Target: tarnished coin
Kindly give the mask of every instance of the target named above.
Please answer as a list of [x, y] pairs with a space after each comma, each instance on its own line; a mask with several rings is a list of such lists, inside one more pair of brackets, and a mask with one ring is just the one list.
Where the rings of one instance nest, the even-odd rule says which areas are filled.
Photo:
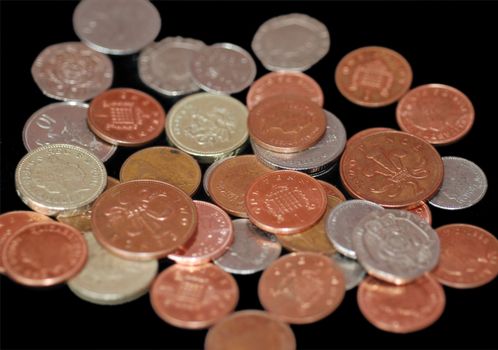
[[223, 255], [214, 260], [214, 263], [224, 270], [233, 274], [243, 274], [241, 275], [251, 274], [265, 269], [271, 263], [279, 257], [281, 253], [281, 245], [273, 235], [260, 230], [247, 219], [236, 219], [232, 221], [234, 232], [234, 241], [228, 248]]
[[428, 205], [423, 201], [421, 201], [418, 206], [409, 209], [407, 210], [417, 215], [425, 220], [431, 225], [432, 223], [432, 214], [430, 209]]
[[336, 187], [333, 185], [329, 183], [322, 180], [318, 180], [318, 181], [322, 186], [322, 187], [325, 191], [327, 196], [331, 196], [336, 198], [341, 201], [345, 201], [346, 199], [342, 192]]
[[95, 239], [91, 231], [84, 234], [88, 249], [88, 260], [83, 270], [75, 277], [68, 281], [68, 286], [71, 291], [79, 297], [84, 300], [92, 303], [104, 305], [117, 305], [132, 301], [147, 293], [152, 282], [158, 271], [158, 264], [157, 260], [146, 261], [142, 262], [125, 260], [115, 256], [102, 247]]
[[256, 65], [250, 54], [242, 48], [236, 45], [228, 43], [220, 43], [209, 46], [206, 46], [193, 53], [190, 63], [190, 73], [195, 83], [202, 89], [208, 92], [226, 94], [233, 94], [241, 91], [248, 87], [253, 82], [256, 75]]
[[437, 234], [427, 222], [418, 216], [408, 211], [390, 209], [392, 210], [376, 211], [369, 214], [358, 223], [353, 232], [353, 247], [361, 264], [369, 274], [385, 281], [399, 285], [411, 282], [434, 268], [438, 262], [440, 250], [440, 242]]
[[336, 264], [340, 267], [344, 275], [345, 281], [345, 285], [346, 291], [350, 290], [356, 287], [365, 278], [366, 272], [360, 264], [356, 260], [348, 258], [339, 253], [332, 254], [332, 258]]
[[105, 167], [101, 161], [92, 153], [80, 147], [66, 144], [54, 144], [40, 147], [30, 152], [22, 158], [17, 166], [15, 176], [16, 191], [24, 203], [37, 212], [47, 215], [58, 215], [70, 216], [86, 211], [97, 197], [101, 194], [106, 185], [107, 175]]
[[136, 0], [83, 0], [77, 5], [73, 15], [73, 25], [76, 35], [87, 45], [93, 49], [104, 53], [116, 55], [122, 55], [131, 54], [139, 51], [154, 40], [161, 28], [161, 18], [155, 6], [150, 1]]
[[100, 160], [104, 162], [110, 158], [115, 152], [117, 147], [101, 140], [94, 133], [89, 130], [87, 123], [88, 105], [83, 103], [73, 102], [63, 102], [50, 104], [38, 110], [26, 121], [23, 131], [23, 142], [27, 150], [30, 151], [43, 145], [52, 144], [70, 144], [82, 147], [95, 154]]
[[358, 132], [349, 138], [346, 143], [346, 147], [348, 147], [356, 141], [362, 140], [365, 137], [369, 135], [374, 134], [385, 131], [395, 131], [395, 129], [383, 127], [372, 127], [374, 128], [370, 128], [364, 129]]
[[265, 68], [272, 71], [286, 70], [299, 71], [305, 71], [315, 64], [320, 60], [328, 53], [330, 45], [330, 37], [327, 27], [316, 19], [304, 14], [294, 13], [272, 18], [263, 23], [258, 29], [252, 41], [252, 49]]
[[208, 166], [204, 173], [202, 183], [204, 191], [209, 197], [211, 196], [209, 192], [209, 187], [208, 189], [209, 184], [209, 180], [212, 173], [216, 167], [224, 161], [231, 158], [235, 157], [236, 156], [228, 156], [228, 157], [220, 159], [214, 162]]
[[441, 188], [432, 199], [428, 202], [435, 207], [448, 210], [453, 210], [464, 209], [473, 206], [483, 198], [487, 191], [488, 185], [486, 175], [478, 165], [466, 159], [458, 157], [442, 157], [444, 165], [444, 176]]
[[91, 99], [107, 89], [111, 86], [113, 79], [113, 66], [112, 62], [106, 55], [96, 52], [80, 42], [67, 42], [49, 46], [38, 55], [33, 64], [31, 70], [32, 75], [35, 82], [43, 93], [51, 98], [64, 101], [69, 100], [83, 101]]

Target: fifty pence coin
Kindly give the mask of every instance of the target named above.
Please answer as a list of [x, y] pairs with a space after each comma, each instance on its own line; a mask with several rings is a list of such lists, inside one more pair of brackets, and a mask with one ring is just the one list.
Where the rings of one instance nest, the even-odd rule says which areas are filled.
[[366, 272], [360, 264], [356, 260], [348, 258], [339, 253], [332, 254], [332, 258], [336, 264], [340, 267], [344, 275], [345, 281], [345, 285], [346, 291], [350, 290], [354, 288], [361, 283], [361, 281], [365, 278]]

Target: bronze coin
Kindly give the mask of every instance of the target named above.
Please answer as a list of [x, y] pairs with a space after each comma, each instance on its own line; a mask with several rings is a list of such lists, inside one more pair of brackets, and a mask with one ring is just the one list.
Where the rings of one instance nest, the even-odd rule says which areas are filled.
[[348, 147], [356, 141], [360, 140], [369, 135], [377, 133], [384, 131], [395, 131], [395, 129], [388, 128], [384, 127], [375, 127], [371, 128], [363, 129], [352, 136], [347, 140], [346, 147]]
[[420, 201], [418, 205], [412, 208], [411, 208], [407, 210], [417, 215], [426, 221], [431, 225], [432, 223], [432, 214], [430, 209], [428, 205], [423, 201]]
[[318, 181], [322, 186], [322, 187], [325, 191], [327, 196], [332, 196], [342, 201], [345, 201], [346, 199], [344, 195], [338, 188], [331, 184], [322, 180], [318, 180]]

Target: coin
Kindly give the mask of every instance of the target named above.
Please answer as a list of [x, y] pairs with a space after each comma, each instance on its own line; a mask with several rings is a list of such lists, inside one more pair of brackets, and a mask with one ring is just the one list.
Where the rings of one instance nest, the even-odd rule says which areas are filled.
[[411, 68], [407, 60], [397, 52], [387, 48], [374, 46], [360, 48], [353, 51], [344, 56], [338, 64], [335, 73], [335, 80], [337, 87], [342, 95], [352, 102], [365, 107], [379, 107], [388, 105], [400, 99], [409, 89], [412, 81], [413, 75]]
[[326, 209], [327, 203], [327, 197], [323, 188], [317, 181], [310, 176], [299, 172], [282, 170], [268, 173], [257, 178], [247, 190], [246, 199], [247, 214], [253, 224], [265, 231], [277, 234], [293, 234], [305, 231], [319, 221]]
[[188, 38], [178, 37], [166, 37], [160, 41], [151, 44], [141, 51], [138, 61], [138, 68], [139, 76], [143, 83], [152, 89], [167, 96], [179, 96], [197, 91], [199, 88], [194, 82], [190, 73], [190, 61], [194, 53], [206, 46], [202, 41]]
[[208, 187], [208, 191], [214, 203], [215, 203], [232, 215], [239, 217], [247, 217], [245, 202], [245, 196], [248, 188], [256, 178], [271, 171], [272, 170], [259, 162], [254, 155], [243, 155], [234, 157], [227, 159], [220, 163], [213, 169], [209, 179]]
[[345, 287], [346, 291], [350, 290], [354, 288], [365, 278], [366, 272], [360, 264], [356, 260], [348, 258], [339, 253], [332, 254], [332, 259], [341, 269], [344, 275], [345, 281]]
[[87, 46], [79, 42], [66, 42], [49, 46], [40, 53], [35, 60], [31, 68], [32, 77], [39, 88], [47, 97], [65, 101], [71, 100], [82, 101], [88, 100], [96, 96], [110, 87], [113, 80], [113, 65], [111, 60], [107, 56], [89, 49]]
[[408, 333], [417, 331], [428, 327], [438, 320], [445, 308], [445, 296], [443, 288], [435, 279], [428, 275], [423, 275], [411, 283], [400, 286], [390, 284], [369, 276], [360, 284], [357, 295], [358, 305], [362, 314], [374, 326], [384, 331], [396, 333]]
[[318, 180], [318, 181], [322, 186], [322, 187], [325, 191], [327, 196], [331, 196], [336, 198], [340, 201], [345, 201], [346, 199], [345, 197], [339, 189], [331, 184], [322, 180]]
[[251, 45], [254, 52], [265, 68], [271, 71], [287, 70], [298, 71], [305, 71], [315, 64], [320, 60], [328, 53], [330, 45], [330, 37], [327, 27], [316, 19], [304, 14], [295, 13], [274, 17], [263, 23], [258, 29], [254, 37]]
[[49, 144], [70, 144], [82, 147], [95, 154], [100, 160], [104, 162], [110, 158], [115, 152], [117, 147], [101, 140], [92, 132], [88, 128], [87, 121], [88, 105], [83, 103], [75, 102], [63, 102], [61, 103], [53, 103], [41, 108], [33, 114], [26, 122], [23, 129], [23, 142], [28, 152], [41, 146]]
[[76, 35], [87, 45], [93, 49], [107, 54], [120, 55], [125, 55], [137, 52], [153, 41], [160, 31], [161, 25], [161, 19], [157, 10], [153, 4], [148, 1], [138, 0], [83, 0], [77, 5], [73, 15], [73, 25]]
[[132, 154], [123, 164], [120, 171], [120, 180], [123, 182], [140, 179], [149, 179], [162, 181], [173, 185], [179, 188], [191, 196], [196, 192], [200, 184], [202, 175], [199, 165], [195, 159], [184, 152], [175, 148], [160, 146], [143, 149]]
[[473, 206], [483, 198], [487, 191], [488, 185], [486, 175], [478, 165], [466, 159], [458, 157], [442, 157], [444, 165], [444, 177], [441, 187], [434, 197], [429, 200], [430, 204], [435, 207], [448, 210], [453, 210], [464, 209]]
[[308, 98], [321, 107], [323, 107], [324, 99], [322, 90], [318, 83], [312, 78], [304, 73], [298, 72], [285, 71], [283, 72], [271, 72], [264, 75], [252, 84], [247, 94], [246, 100], [246, 104], [249, 110], [266, 98], [277, 95], [298, 95]]
[[393, 131], [385, 131], [366, 136], [345, 149], [340, 162], [340, 176], [346, 190], [354, 197], [369, 200], [386, 207], [403, 208], [416, 206], [419, 202], [431, 198], [440, 188], [443, 178], [443, 162], [439, 154], [433, 146], [419, 138], [403, 132]]
[[263, 307], [270, 313], [279, 319], [287, 323], [300, 324], [306, 324], [315, 322], [328, 316], [339, 306], [343, 299], [345, 292], [345, 283], [342, 271], [329, 257], [317, 253], [302, 252], [285, 255], [274, 262], [262, 273], [258, 286], [258, 296]]
[[98, 243], [91, 232], [83, 234], [88, 247], [88, 260], [85, 266], [81, 272], [67, 283], [70, 290], [76, 295], [84, 300], [95, 304], [108, 305], [117, 305], [132, 301], [146, 294], [158, 270], [158, 261], [154, 260], [141, 262], [125, 260], [117, 257], [111, 254]]
[[364, 129], [358, 132], [349, 138], [346, 143], [346, 147], [348, 147], [356, 141], [360, 140], [367, 136], [368, 135], [374, 134], [385, 131], [395, 131], [395, 129], [388, 128], [384, 127], [372, 127], [374, 128], [370, 128]]
[[195, 206], [191, 198], [181, 190], [174, 186], [166, 183], [154, 180], [133, 180], [115, 186], [102, 194], [94, 204], [92, 208], [92, 230], [98, 242], [111, 252], [123, 258], [133, 260], [151, 260], [165, 257], [187, 241], [195, 232], [197, 225], [197, 214]]
[[353, 247], [361, 264], [369, 274], [385, 281], [399, 285], [409, 283], [435, 267], [439, 259], [440, 245], [438, 235], [426, 221], [418, 216], [408, 211], [391, 209], [382, 211], [374, 211], [362, 219], [356, 226], [353, 232]]
[[490, 282], [498, 275], [498, 240], [489, 232], [477, 226], [466, 224], [449, 224], [437, 228], [436, 231], [439, 237], [441, 246], [441, 252], [438, 265], [431, 273], [439, 282], [447, 286], [457, 288], [473, 288], [481, 286]]
[[204, 191], [209, 197], [211, 196], [209, 192], [208, 183], [209, 185], [209, 179], [214, 169], [222, 162], [236, 156], [228, 156], [228, 157], [220, 159], [210, 164], [204, 173], [202, 182]]
[[102, 192], [106, 185], [106, 170], [102, 162], [92, 153], [80, 147], [66, 144], [54, 144], [40, 147], [30, 152], [21, 159], [16, 168], [15, 179], [16, 190], [23, 202], [33, 210], [46, 215], [59, 215], [69, 216], [84, 212]]
[[327, 119], [322, 109], [317, 105], [306, 98], [294, 95], [277, 95], [267, 98], [261, 102], [250, 111], [248, 119], [248, 128], [252, 141], [262, 147], [271, 151], [282, 153], [291, 153], [305, 150], [314, 145], [320, 140], [326, 131]]
[[177, 102], [170, 110], [166, 124], [166, 132], [169, 143], [174, 146], [197, 158], [200, 163], [211, 163], [216, 160], [237, 154], [242, 150], [246, 143], [248, 137], [247, 124], [248, 109], [237, 100], [231, 97], [206, 93], [197, 93], [184, 98]]
[[271, 263], [281, 255], [281, 245], [273, 235], [260, 230], [247, 219], [236, 219], [232, 221], [234, 232], [234, 241], [227, 249], [223, 255], [215, 259], [214, 263], [227, 272], [234, 274], [243, 274], [241, 275], [251, 274], [265, 269]]
[[216, 266], [211, 264], [207, 264], [196, 266], [186, 266], [178, 264], [174, 264], [160, 273], [151, 287], [150, 295], [152, 307], [158, 316], [166, 322], [177, 327], [192, 329], [206, 328], [216, 323], [233, 311], [238, 302], [239, 294], [237, 283], [233, 277]]
[[107, 91], [101, 94], [91, 101], [88, 113], [88, 124], [91, 130], [98, 136], [109, 143], [117, 145], [134, 147], [146, 144], [157, 138], [163, 131], [166, 116], [164, 110], [158, 101], [151, 96], [141, 91], [129, 88], [115, 88]]
[[29, 224], [10, 236], [4, 243], [2, 258], [6, 274], [13, 280], [21, 284], [29, 286], [50, 286], [61, 283], [73, 277], [82, 270], [87, 260], [87, 246], [80, 232], [67, 225], [51, 221]]
[[474, 118], [474, 109], [472, 104], [468, 97], [458, 90], [450, 86], [439, 84], [427, 84], [415, 88], [409, 91], [399, 102], [396, 111], [396, 117], [398, 124], [403, 131], [410, 133], [423, 139], [432, 144], [439, 145], [446, 145], [457, 141], [464, 137], [470, 130], [473, 124]]
[[292, 329], [286, 324], [280, 321], [263, 311], [257, 310], [244, 310], [233, 313], [219, 322], [209, 330], [206, 336], [204, 347], [205, 350], [251, 350], [259, 348], [263, 349], [282, 350], [292, 350], [296, 349], [296, 340]]
[[425, 202], [421, 201], [417, 206], [407, 210], [417, 215], [426, 221], [431, 225], [432, 223], [432, 215], [429, 207]]

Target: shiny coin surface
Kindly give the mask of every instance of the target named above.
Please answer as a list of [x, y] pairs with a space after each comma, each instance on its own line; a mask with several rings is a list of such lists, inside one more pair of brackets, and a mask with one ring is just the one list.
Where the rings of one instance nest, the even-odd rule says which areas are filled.
[[77, 6], [73, 14], [73, 25], [76, 35], [87, 45], [93, 49], [107, 54], [120, 55], [132, 54], [139, 51], [154, 40], [161, 28], [161, 19], [159, 13], [152, 3], [148, 1], [136, 0], [83, 0]]
[[158, 316], [166, 322], [180, 328], [195, 329], [206, 328], [218, 322], [235, 309], [239, 296], [238, 286], [234, 278], [215, 265], [207, 264], [196, 266], [186, 266], [178, 264], [174, 264], [160, 273], [153, 284], [150, 293], [152, 307]]
[[285, 70], [300, 71], [306, 70], [315, 64], [320, 60], [328, 53], [330, 45], [330, 36], [327, 27], [322, 23], [308, 15], [296, 13], [293, 13], [272, 18], [263, 23], [258, 29], [254, 37], [251, 45], [254, 52], [266, 69], [273, 71]]
[[422, 201], [417, 206], [407, 210], [417, 215], [428, 222], [430, 226], [432, 223], [432, 215], [431, 211], [429, 207], [426, 203]]
[[341, 94], [353, 103], [366, 107], [379, 107], [388, 105], [400, 99], [409, 89], [412, 81], [413, 75], [411, 68], [407, 60], [397, 52], [387, 48], [375, 46], [370, 46], [357, 49], [349, 53], [341, 59], [336, 68], [335, 77], [336, 84]]
[[360, 264], [356, 260], [348, 258], [338, 253], [332, 255], [333, 261], [340, 267], [344, 275], [345, 281], [345, 287], [346, 291], [350, 290], [356, 287], [365, 278], [366, 272]]
[[376, 211], [369, 214], [358, 223], [353, 232], [353, 247], [356, 252], [358, 260], [369, 274], [387, 282], [399, 285], [411, 282], [434, 268], [438, 262], [440, 251], [440, 242], [437, 234], [427, 222], [418, 216], [405, 210], [392, 210]]
[[49, 97], [55, 99], [64, 101], [68, 100], [83, 101], [91, 99], [107, 89], [111, 86], [113, 79], [113, 66], [112, 62], [106, 55], [96, 52], [80, 42], [67, 42], [49, 46], [42, 51], [37, 57], [32, 65], [31, 72], [34, 80], [42, 92]]
[[55, 215], [59, 214], [67, 216], [74, 215], [85, 211], [103, 191], [106, 185], [107, 176], [105, 166], [94, 154], [80, 147], [66, 144], [53, 144], [39, 147], [23, 157], [17, 166], [15, 177], [16, 191], [25, 204], [34, 210], [46, 215]]
[[340, 200], [341, 201], [345, 201], [346, 199], [342, 192], [336, 187], [333, 185], [329, 183], [322, 180], [318, 180], [318, 181], [322, 186], [322, 187], [325, 191], [327, 196], [331, 196], [336, 198]]
[[147, 86], [162, 94], [169, 96], [179, 96], [197, 91], [199, 88], [194, 82], [190, 73], [190, 61], [194, 53], [206, 46], [202, 41], [188, 38], [176, 37], [166, 37], [160, 41], [149, 45], [141, 52], [138, 61], [139, 77]]
[[429, 203], [435, 207], [448, 210], [453, 210], [464, 209], [472, 206], [479, 202], [485, 195], [488, 187], [487, 178], [485, 174], [479, 166], [472, 162], [466, 159], [458, 157], [442, 157], [444, 165], [444, 177], [441, 187], [434, 197], [429, 200]]
[[356, 141], [361, 140], [365, 137], [369, 135], [374, 134], [385, 131], [396, 131], [395, 129], [383, 127], [375, 127], [371, 128], [363, 129], [352, 136], [347, 140], [346, 147], [348, 147]]

